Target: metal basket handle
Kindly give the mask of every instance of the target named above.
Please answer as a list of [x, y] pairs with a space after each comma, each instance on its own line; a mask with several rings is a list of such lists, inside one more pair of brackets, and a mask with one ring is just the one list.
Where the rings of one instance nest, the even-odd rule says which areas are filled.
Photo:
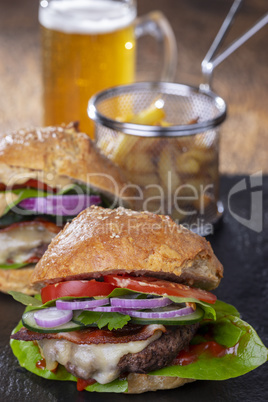
[[200, 89], [208, 91], [211, 87], [212, 75], [215, 67], [216, 67], [237, 49], [247, 41], [251, 37], [256, 33], [268, 23], [268, 12], [259, 20], [248, 30], [241, 36], [233, 42], [223, 51], [219, 55], [214, 58], [214, 56], [220, 47], [224, 39], [228, 32], [231, 27], [235, 17], [242, 4], [243, 0], [235, 0], [220, 29], [214, 40], [201, 65], [203, 78], [203, 81], [200, 85]]

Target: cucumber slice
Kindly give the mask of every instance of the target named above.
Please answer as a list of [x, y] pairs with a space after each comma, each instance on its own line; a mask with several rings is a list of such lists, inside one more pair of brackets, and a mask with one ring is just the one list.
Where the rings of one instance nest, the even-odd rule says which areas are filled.
[[179, 325], [189, 325], [201, 321], [204, 315], [204, 311], [201, 308], [197, 307], [195, 311], [192, 313], [188, 315], [171, 318], [159, 319], [154, 318], [150, 319], [131, 317], [131, 323], [136, 324], [144, 325], [153, 324], [174, 325], [174, 326]]
[[34, 314], [36, 310], [32, 310], [23, 314], [22, 318], [22, 322], [25, 327], [30, 330], [35, 332], [44, 333], [69, 332], [85, 328], [84, 324], [78, 323], [77, 323], [72, 320], [69, 322], [56, 327], [49, 328], [45, 328], [38, 325], [35, 320], [34, 315]]

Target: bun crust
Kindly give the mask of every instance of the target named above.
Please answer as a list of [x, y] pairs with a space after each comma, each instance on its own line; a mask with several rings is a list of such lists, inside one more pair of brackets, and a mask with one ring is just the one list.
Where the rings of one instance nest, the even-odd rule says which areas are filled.
[[169, 217], [146, 212], [138, 212], [125, 209], [121, 207], [113, 210], [93, 206], [83, 211], [53, 239], [46, 252], [35, 268], [32, 279], [33, 284], [41, 286], [65, 280], [93, 278], [99, 277], [103, 274], [111, 274], [127, 272], [136, 275], [154, 276], [163, 279], [167, 279], [206, 289], [212, 289], [217, 287], [223, 274], [222, 266], [214, 254], [210, 245], [205, 239], [177, 224]]
[[[14, 131], [0, 138], [0, 162], [13, 167], [42, 171], [59, 176], [67, 176], [73, 179], [89, 184], [94, 188], [111, 195], [119, 196], [126, 184], [127, 183], [119, 168], [101, 153], [87, 135], [78, 131], [78, 124], [72, 122], [71, 124], [52, 127], [30, 129]], [[128, 188], [124, 193], [122, 199], [133, 196], [132, 191]]]
[[138, 374], [132, 373], [127, 376], [128, 382], [128, 394], [138, 394], [149, 391], [153, 391], [169, 389], [173, 389], [182, 386], [187, 383], [192, 382], [196, 380], [190, 379], [185, 379], [178, 377], [155, 376], [144, 374]]
[[34, 266], [30, 266], [25, 268], [9, 270], [5, 269], [0, 269], [0, 291], [6, 293], [10, 291], [10, 290], [15, 291], [21, 292], [30, 295], [32, 295], [37, 293], [30, 284], [31, 278], [33, 272]]

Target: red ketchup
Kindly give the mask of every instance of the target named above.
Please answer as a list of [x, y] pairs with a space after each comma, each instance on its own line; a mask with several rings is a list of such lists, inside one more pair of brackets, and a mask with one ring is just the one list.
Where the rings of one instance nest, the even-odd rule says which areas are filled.
[[194, 345], [190, 345], [188, 350], [182, 350], [175, 359], [172, 364], [184, 366], [192, 363], [198, 360], [199, 356], [204, 353], [212, 357], [220, 358], [228, 354], [232, 354], [236, 355], [238, 346], [238, 342], [234, 347], [227, 348], [221, 345], [214, 341], [209, 341]]
[[42, 370], [46, 369], [46, 361], [43, 357], [41, 360], [37, 361], [36, 366], [38, 369], [42, 369]]
[[97, 381], [93, 379], [84, 380], [79, 378], [77, 378], [77, 390], [79, 391], [83, 391], [86, 387], [95, 383]]
[[[42, 370], [46, 369], [46, 360], [44, 358], [40, 359], [38, 362], [37, 360], [36, 366], [37, 368]], [[54, 373], [56, 373], [57, 369], [57, 366], [55, 369], [51, 370], [50, 371]]]

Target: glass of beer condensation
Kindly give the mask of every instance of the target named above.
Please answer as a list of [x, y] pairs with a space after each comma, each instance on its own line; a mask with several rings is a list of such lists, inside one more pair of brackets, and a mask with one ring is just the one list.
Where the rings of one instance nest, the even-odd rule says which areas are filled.
[[136, 39], [145, 34], [152, 34], [162, 45], [161, 59], [163, 66], [161, 80], [173, 80], [176, 71], [177, 53], [176, 42], [172, 29], [163, 14], [159, 12], [153, 12], [136, 19], [137, 9], [135, 0], [41, 0], [39, 10], [39, 21], [41, 25], [42, 47], [43, 93], [43, 125], [51, 125], [79, 121], [81, 130], [93, 137], [93, 124], [87, 116], [87, 104], [90, 97], [97, 92], [112, 86], [134, 82], [136, 66]]

